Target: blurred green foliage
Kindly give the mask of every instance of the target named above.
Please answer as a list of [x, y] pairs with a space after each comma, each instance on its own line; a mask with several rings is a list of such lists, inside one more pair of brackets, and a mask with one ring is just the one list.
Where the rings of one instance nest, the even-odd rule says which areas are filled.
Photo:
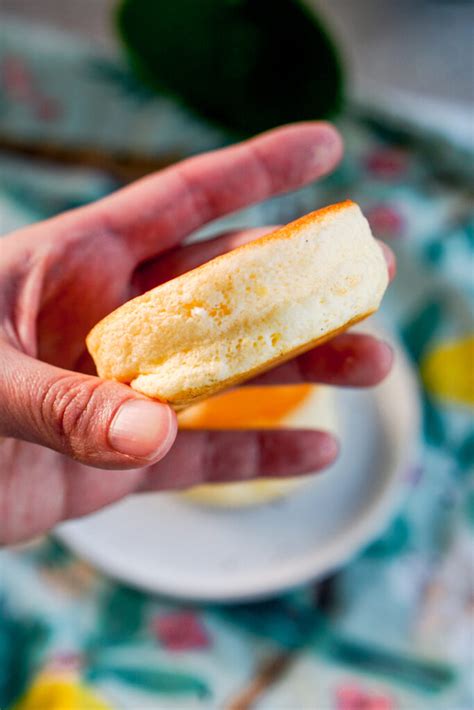
[[117, 13], [118, 28], [132, 65], [142, 79], [159, 91], [177, 98], [203, 117], [238, 135], [246, 135], [292, 121], [331, 117], [341, 108], [343, 94], [343, 72], [340, 58], [326, 30], [317, 17], [300, 0], [121, 0]]

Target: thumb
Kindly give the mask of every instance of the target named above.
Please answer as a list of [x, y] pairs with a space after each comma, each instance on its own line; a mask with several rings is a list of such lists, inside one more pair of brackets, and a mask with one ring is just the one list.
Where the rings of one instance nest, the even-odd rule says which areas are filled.
[[177, 427], [175, 414], [169, 406], [143, 397], [125, 385], [61, 369], [36, 360], [5, 345], [0, 352], [0, 436], [17, 438], [46, 446], [86, 464], [100, 468], [121, 469], [142, 467], [158, 461], [168, 452], [175, 439]]

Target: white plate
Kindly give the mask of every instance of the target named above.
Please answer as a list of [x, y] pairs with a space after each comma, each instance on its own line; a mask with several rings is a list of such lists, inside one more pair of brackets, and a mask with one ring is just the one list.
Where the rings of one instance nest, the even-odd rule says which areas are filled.
[[418, 431], [419, 408], [416, 381], [402, 353], [398, 351], [394, 371], [383, 384], [369, 391], [342, 390], [338, 394], [339, 415], [342, 419], [342, 453], [337, 463], [310, 483], [285, 499], [249, 509], [222, 510], [198, 506], [172, 494], [151, 494], [134, 496], [101, 512], [60, 526], [57, 532], [61, 539], [77, 553], [111, 576], [146, 590], [184, 599], [226, 602], [271, 595], [326, 574], [346, 561], [378, 534], [398, 507], [407, 469], [414, 454]]

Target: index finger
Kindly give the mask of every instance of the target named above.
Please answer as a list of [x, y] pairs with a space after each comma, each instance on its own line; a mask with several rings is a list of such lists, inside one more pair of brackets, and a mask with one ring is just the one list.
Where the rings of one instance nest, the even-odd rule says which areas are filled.
[[125, 242], [133, 257], [139, 261], [147, 259], [175, 245], [191, 232], [216, 218], [281, 193], [296, 189], [330, 172], [338, 162], [342, 154], [342, 141], [336, 129], [324, 122], [308, 122], [278, 128], [236, 145], [188, 159], [133, 184], [102, 200], [89, 208], [103, 226]]

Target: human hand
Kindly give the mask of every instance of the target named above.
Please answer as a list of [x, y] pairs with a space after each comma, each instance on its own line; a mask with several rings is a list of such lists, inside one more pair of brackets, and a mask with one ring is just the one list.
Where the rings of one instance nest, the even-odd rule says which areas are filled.
[[[343, 149], [336, 130], [324, 123], [305, 123], [278, 129], [234, 147], [190, 159], [144, 179], [96, 203], [21, 230], [0, 241], [0, 437], [0, 498], [0, 542], [13, 543], [43, 532], [61, 520], [90, 513], [134, 491], [176, 489], [211, 480], [245, 480], [259, 475], [288, 476], [317, 470], [329, 464], [337, 454], [337, 443], [328, 433], [309, 431], [218, 432], [182, 431], [177, 436], [175, 415], [167, 405], [149, 400], [126, 385], [98, 379], [84, 345], [85, 335], [98, 320], [130, 298], [239, 244], [262, 234], [262, 229], [224, 235], [214, 240], [180, 248], [179, 243], [192, 231], [218, 217], [273, 195], [299, 187], [329, 172], [338, 163]], [[389, 372], [392, 356], [389, 346], [367, 335], [346, 334], [258, 378], [268, 384], [310, 381], [357, 386], [373, 385]], [[387, 252], [389, 271], [394, 269], [393, 257]]]

